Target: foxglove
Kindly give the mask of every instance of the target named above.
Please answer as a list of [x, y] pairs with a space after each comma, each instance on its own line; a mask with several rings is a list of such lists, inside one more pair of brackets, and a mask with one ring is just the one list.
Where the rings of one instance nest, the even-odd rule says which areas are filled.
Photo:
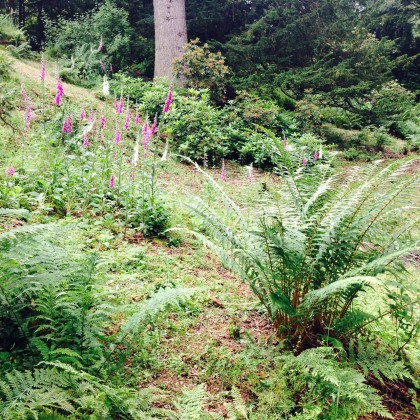
[[106, 117], [103, 115], [101, 118], [101, 129], [104, 130], [106, 126]]
[[15, 170], [13, 166], [10, 166], [12, 167], [6, 169], [5, 172], [8, 176], [13, 177], [15, 174]]
[[117, 124], [115, 133], [114, 142], [117, 146], [118, 145], [121, 139], [121, 133], [118, 127], [118, 126]]
[[170, 107], [172, 103], [172, 96], [173, 98], [172, 88], [170, 88], [165, 104], [163, 112], [166, 113], [170, 110]]
[[125, 122], [124, 128], [126, 131], [129, 130], [129, 125], [131, 117], [130, 112], [129, 106], [127, 105], [126, 117]]
[[57, 78], [57, 83], [56, 92], [55, 103], [58, 108], [61, 104], [62, 98], [64, 95], [64, 91], [62, 83], [60, 79], [61, 78]]
[[112, 174], [110, 178], [109, 184], [109, 188], [112, 189], [114, 188], [115, 184], [115, 178], [113, 174]]

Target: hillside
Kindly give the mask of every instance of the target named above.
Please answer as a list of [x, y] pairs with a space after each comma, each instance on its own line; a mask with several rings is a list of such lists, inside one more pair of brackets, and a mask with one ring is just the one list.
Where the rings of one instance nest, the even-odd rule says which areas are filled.
[[[262, 129], [255, 137], [274, 144], [269, 151], [274, 169], [268, 172], [225, 158], [208, 163], [204, 155], [199, 168], [179, 155], [191, 151], [195, 140], [210, 138], [212, 129], [202, 134], [199, 111], [208, 112], [199, 93], [174, 89], [173, 101], [167, 86], [112, 80], [111, 95], [64, 83], [60, 106], [56, 106], [57, 81], [54, 62], [47, 62], [45, 84], [40, 82], [40, 63], [8, 57], [12, 71], [2, 81], [12, 91], [8, 119], [17, 131], [1, 124], [0, 163], [0, 273], [0, 410], [4, 418], [196, 419], [343, 419], [416, 418], [419, 404], [416, 393], [419, 369], [418, 322], [418, 280], [420, 272], [416, 259], [418, 244], [418, 156], [373, 163], [344, 161], [333, 150], [310, 138], [302, 153], [298, 140], [282, 138]], [[316, 302], [303, 312], [309, 290]], [[185, 135], [187, 147], [177, 149], [178, 136]], [[188, 116], [193, 128], [181, 124]], [[214, 125], [229, 127], [227, 121]]]

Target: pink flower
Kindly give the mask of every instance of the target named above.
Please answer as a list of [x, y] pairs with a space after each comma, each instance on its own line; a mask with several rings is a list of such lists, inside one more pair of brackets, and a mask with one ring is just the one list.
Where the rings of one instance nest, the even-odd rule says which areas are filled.
[[138, 109], [136, 109], [135, 120], [135, 124], [138, 125], [140, 124], [140, 117]]
[[80, 114], [80, 118], [83, 122], [86, 116], [85, 113], [85, 109], [83, 108]]
[[149, 142], [151, 135], [151, 131], [150, 126], [148, 121], [147, 120], [143, 127], [142, 133], [144, 152], [145, 150], [145, 157], [146, 155]]
[[314, 159], [316, 162], [319, 158], [319, 153], [320, 152], [316, 151], [314, 153]]
[[100, 52], [102, 50], [103, 46], [103, 40], [102, 36], [101, 36], [98, 48], [98, 52]]
[[41, 82], [44, 82], [46, 74], [46, 69], [45, 60], [44, 56], [42, 56], [41, 61], [41, 65], [40, 78]]
[[15, 170], [13, 166], [10, 166], [12, 167], [6, 169], [5, 172], [8, 176], [13, 177], [15, 174]]
[[151, 136], [154, 136], [156, 134], [158, 126], [157, 125], [157, 118], [155, 117], [151, 130]]
[[124, 103], [123, 95], [121, 92], [120, 99], [114, 101], [115, 109], [115, 110], [117, 114], [121, 114], [123, 113]]
[[113, 67], [111, 63], [109, 66], [109, 68], [111, 73], [113, 73]]
[[226, 181], [226, 173], [225, 162], [223, 158], [222, 162], [221, 179], [222, 182]]
[[121, 139], [121, 133], [118, 127], [118, 126], [117, 124], [115, 133], [114, 142], [117, 146], [118, 145]]
[[89, 117], [88, 122], [90, 125], [93, 121], [95, 116], [95, 111], [92, 111], [92, 112]]
[[305, 157], [302, 162], [303, 166], [306, 166], [308, 162], [308, 161]]
[[163, 112], [166, 113], [170, 110], [170, 107], [172, 103], [172, 99], [173, 95], [172, 91], [172, 87], [171, 87], [168, 93], [167, 99], [166, 100]]
[[112, 173], [109, 183], [109, 188], [112, 189], [114, 188], [115, 184], [115, 178], [113, 174]]
[[57, 85], [56, 89], [57, 89], [55, 100], [55, 103], [58, 108], [61, 104], [62, 97], [64, 96], [64, 90], [60, 78], [57, 78]]
[[101, 118], [101, 128], [102, 130], [105, 129], [106, 125], [106, 118], [107, 117], [103, 116]]
[[287, 146], [287, 140], [285, 135], [284, 134], [283, 142], [284, 150]]
[[26, 109], [25, 118], [25, 125], [28, 130], [30, 127], [30, 123], [32, 119], [32, 108], [30, 104], [29, 103]]
[[73, 123], [71, 115], [70, 115], [64, 120], [63, 124], [62, 131], [64, 133], [72, 133], [73, 129]]
[[126, 115], [125, 126], [124, 124], [124, 129], [127, 130], [129, 129], [129, 125], [131, 117], [130, 113], [130, 109], [127, 107]]
[[88, 137], [88, 133], [85, 133], [84, 136], [83, 147], [86, 148], [88, 147], [89, 141]]

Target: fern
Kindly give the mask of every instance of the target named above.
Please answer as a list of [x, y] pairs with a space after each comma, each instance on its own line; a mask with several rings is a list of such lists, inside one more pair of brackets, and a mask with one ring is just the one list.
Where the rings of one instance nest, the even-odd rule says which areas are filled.
[[165, 289], [161, 289], [149, 299], [137, 305], [135, 313], [126, 320], [120, 331], [118, 341], [123, 339], [128, 335], [134, 335], [144, 323], [148, 317], [152, 316], [165, 309], [168, 305], [172, 305], [178, 303], [183, 299], [191, 297], [197, 290], [196, 288], [167, 288]]
[[[334, 334], [333, 328], [345, 318], [348, 323], [352, 318], [347, 316], [353, 309], [353, 302], [361, 292], [372, 286], [379, 292], [382, 283], [378, 275], [386, 271], [396, 271], [399, 267], [398, 260], [419, 247], [419, 243], [410, 239], [407, 234], [413, 224], [412, 219], [403, 224], [400, 216], [401, 208], [410, 208], [413, 212], [412, 198], [419, 180], [417, 176], [409, 171], [415, 159], [400, 160], [384, 167], [376, 163], [363, 168], [353, 168], [345, 179], [331, 171], [331, 167], [321, 165], [313, 169], [305, 169], [295, 161], [293, 155], [285, 152], [277, 139], [272, 139], [277, 146], [278, 168], [284, 180], [281, 190], [271, 196], [266, 195], [249, 219], [245, 218], [235, 205], [208, 174], [200, 170], [220, 197], [214, 207], [195, 196], [187, 205], [194, 217], [200, 221], [200, 231], [188, 231], [219, 256], [224, 266], [236, 272], [247, 282], [263, 304], [278, 330], [280, 337], [288, 341], [297, 351], [315, 344], [320, 336]], [[342, 334], [349, 328], [336, 330]]]
[[31, 215], [29, 211], [25, 209], [12, 209], [0, 208], [0, 218], [17, 217], [25, 220], [29, 220]]
[[360, 415], [377, 414], [386, 418], [393, 418], [382, 404], [381, 399], [374, 390], [365, 383], [365, 379], [361, 373], [351, 367], [339, 364], [332, 349], [327, 347], [320, 347], [314, 349], [306, 350], [298, 356], [287, 355], [282, 357], [284, 361], [284, 372], [287, 376], [290, 384], [295, 393], [301, 394], [300, 408], [303, 414], [314, 402], [323, 407], [323, 418], [328, 419], [342, 418], [355, 419]]
[[180, 420], [199, 420], [204, 418], [203, 408], [207, 394], [203, 384], [202, 384], [191, 390], [187, 389], [183, 389], [182, 395], [174, 404], [178, 412], [177, 418]]
[[5, 419], [30, 418], [38, 418], [42, 414], [52, 415], [57, 410], [71, 417], [91, 413], [100, 418], [107, 418], [114, 414], [125, 415], [133, 419], [148, 419], [148, 405], [151, 398], [150, 392], [135, 392], [122, 387], [117, 389], [101, 383], [99, 379], [82, 371], [78, 371], [70, 366], [56, 362], [46, 367], [24, 372], [14, 371], [6, 375], [4, 380], [0, 381], [0, 411]]
[[361, 370], [366, 378], [370, 373], [382, 383], [383, 383], [383, 377], [391, 381], [410, 378], [410, 376], [402, 361], [396, 359], [392, 352], [384, 352], [375, 347], [373, 343], [367, 343], [360, 340], [357, 341], [357, 346], [353, 339], [349, 344], [349, 363]]
[[243, 400], [242, 396], [240, 392], [237, 387], [233, 387], [230, 393], [232, 398], [232, 402], [227, 404], [226, 405], [229, 414], [229, 418], [236, 420], [246, 420], [250, 417], [248, 415], [249, 411]]

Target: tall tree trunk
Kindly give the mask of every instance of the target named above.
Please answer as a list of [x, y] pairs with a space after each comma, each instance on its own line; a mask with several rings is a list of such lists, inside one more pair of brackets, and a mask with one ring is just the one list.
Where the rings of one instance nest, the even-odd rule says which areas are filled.
[[19, 27], [22, 28], [25, 26], [25, 21], [26, 17], [25, 12], [25, 4], [24, 0], [19, 0]]
[[155, 40], [155, 63], [154, 78], [165, 77], [172, 81], [174, 76], [172, 67], [174, 59], [183, 55], [183, 48], [187, 41], [186, 15], [185, 0], [153, 0], [154, 10]]
[[38, 47], [41, 48], [44, 40], [44, 30], [45, 32], [44, 23], [42, 17], [43, 12], [44, 8], [44, 0], [38, 0], [37, 9], [37, 39]]

